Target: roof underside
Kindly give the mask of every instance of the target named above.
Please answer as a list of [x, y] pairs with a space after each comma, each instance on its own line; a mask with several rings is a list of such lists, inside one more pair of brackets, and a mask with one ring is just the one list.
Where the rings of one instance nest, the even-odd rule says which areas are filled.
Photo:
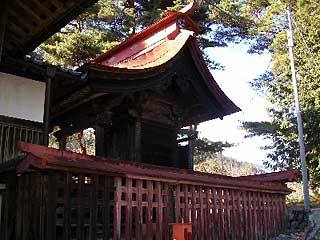
[[58, 31], [68, 23], [75, 18], [87, 8], [98, 0], [48, 0], [44, 1], [34, 0], [16, 0], [10, 2], [8, 8], [8, 15], [6, 25], [6, 30], [4, 42], [4, 54], [12, 56], [23, 56], [34, 49], [53, 34]]
[[[205, 121], [217, 118], [222, 118], [230, 114], [240, 111], [240, 109], [228, 98], [215, 81], [203, 60], [202, 55], [195, 38], [186, 33], [181, 33], [179, 38], [184, 40], [178, 43], [174, 40], [169, 40], [167, 45], [164, 43], [143, 54], [136, 58], [129, 61], [117, 63], [117, 65], [126, 66], [122, 67], [107, 66], [102, 64], [92, 64], [87, 66], [88, 74], [92, 86], [97, 92], [114, 93], [134, 92], [151, 89], [165, 83], [168, 79], [179, 78], [179, 87], [184, 88], [189, 88], [191, 92], [185, 91], [183, 97], [185, 101], [189, 98], [196, 98], [203, 107], [202, 111], [195, 112], [190, 115], [186, 124]], [[148, 68], [139, 68], [146, 65], [153, 66]], [[171, 46], [176, 51], [167, 51]], [[160, 62], [164, 62], [161, 65], [155, 65]], [[144, 64], [140, 63], [144, 60]]]

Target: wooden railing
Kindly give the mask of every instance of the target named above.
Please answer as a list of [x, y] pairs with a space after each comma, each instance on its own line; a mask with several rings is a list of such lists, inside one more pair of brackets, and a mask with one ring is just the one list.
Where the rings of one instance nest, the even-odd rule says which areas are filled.
[[[17, 178], [18, 188], [12, 197], [13, 208], [17, 212], [11, 212], [3, 223], [2, 228], [6, 239], [11, 239], [8, 225], [16, 227], [14, 239], [44, 239], [48, 240], [63, 239], [80, 240], [111, 239], [118, 240], [122, 239], [131, 240], [172, 240], [171, 225], [175, 223], [192, 223], [192, 239], [199, 240], [246, 240], [269, 239], [286, 229], [286, 214], [285, 196], [291, 192], [285, 184], [286, 179], [274, 182], [270, 178], [265, 181], [251, 180], [166, 167], [120, 161], [83, 155], [65, 151], [61, 151], [31, 144], [19, 143], [19, 147], [27, 154], [25, 158], [18, 166], [16, 171], [20, 174]], [[259, 179], [257, 175], [253, 178]]]
[[[42, 203], [44, 207], [41, 211], [49, 211], [41, 217], [48, 216], [41, 222], [47, 222], [47, 228], [37, 225], [46, 236], [35, 235], [33, 239], [113, 239], [142, 240], [146, 239], [169, 240], [171, 235], [170, 231], [171, 223], [192, 223], [193, 229], [193, 239], [202, 240], [209, 240], [268, 239], [286, 229], [286, 217], [285, 194], [267, 191], [251, 191], [225, 186], [212, 186], [195, 182], [191, 184], [174, 184], [170, 181], [156, 181], [146, 178], [113, 177], [102, 175], [59, 173], [46, 175], [27, 174], [20, 177], [20, 192], [17, 223], [17, 236], [21, 237], [29, 232], [18, 232], [21, 230], [19, 226], [23, 225], [23, 229], [29, 229], [34, 227], [28, 228], [29, 220], [40, 215], [35, 208]], [[34, 203], [31, 210], [26, 203], [30, 201]], [[43, 187], [41, 195], [39, 191], [39, 187]], [[45, 195], [46, 199], [36, 198]]]
[[20, 124], [5, 122], [0, 120], [0, 164], [2, 164], [15, 159], [19, 152], [15, 142], [22, 141], [26, 142], [31, 143], [41, 144], [43, 139], [42, 129], [38, 127], [34, 126], [28, 126]]

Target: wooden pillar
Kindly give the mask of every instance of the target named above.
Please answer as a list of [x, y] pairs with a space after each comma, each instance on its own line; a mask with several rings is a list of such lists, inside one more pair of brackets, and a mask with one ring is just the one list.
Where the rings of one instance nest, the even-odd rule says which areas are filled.
[[52, 80], [54, 77], [56, 72], [56, 68], [51, 66], [49, 66], [48, 68], [47, 66], [46, 79], [45, 99], [44, 110], [43, 122], [44, 140], [43, 145], [48, 146], [49, 142], [49, 132], [50, 114], [50, 110], [51, 94], [51, 90]]
[[12, 1], [8, 0], [2, 0], [0, 11], [0, 64], [1, 62], [3, 49], [3, 45], [5, 36], [7, 21], [9, 9], [9, 3]]
[[132, 152], [133, 150], [134, 155], [132, 160], [135, 162], [141, 162], [141, 120], [140, 118], [136, 118], [134, 126], [134, 132], [133, 147]]
[[194, 167], [193, 160], [193, 140], [189, 140], [188, 143], [188, 162], [187, 166], [189, 170], [190, 168], [192, 171]]
[[67, 137], [66, 136], [62, 136], [59, 140], [59, 149], [62, 150], [66, 150]]
[[105, 127], [101, 126], [96, 126], [95, 129], [95, 152], [96, 156], [105, 157], [107, 153], [106, 152], [106, 144]]
[[188, 165], [187, 163], [188, 169], [189, 169], [193, 170], [194, 166], [193, 157], [193, 152], [195, 140], [196, 133], [197, 127], [197, 125], [191, 125], [189, 128], [190, 134], [188, 144]]

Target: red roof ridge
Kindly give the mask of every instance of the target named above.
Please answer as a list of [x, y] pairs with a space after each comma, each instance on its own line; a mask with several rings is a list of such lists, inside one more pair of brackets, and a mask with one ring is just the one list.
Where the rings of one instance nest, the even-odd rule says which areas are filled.
[[194, 10], [195, 6], [195, 1], [192, 1], [192, 2], [177, 12], [167, 12], [166, 16], [163, 18], [154, 23], [145, 29], [137, 33], [123, 42], [104, 53], [99, 56], [90, 62], [91, 63], [99, 63], [106, 59], [111, 57], [121, 50], [122, 50], [127, 47], [128, 47], [136, 42], [154, 34], [159, 30], [169, 24], [173, 22], [180, 17], [184, 18], [186, 23], [190, 29], [196, 33], [200, 32], [201, 30], [192, 20], [188, 15], [190, 13]]

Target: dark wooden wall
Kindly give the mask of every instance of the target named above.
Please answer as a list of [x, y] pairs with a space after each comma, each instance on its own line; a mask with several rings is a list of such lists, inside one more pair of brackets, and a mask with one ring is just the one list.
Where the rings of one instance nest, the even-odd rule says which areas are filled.
[[[118, 159], [135, 162], [141, 162], [140, 154], [141, 136], [140, 122], [136, 119], [132, 118], [128, 118], [123, 120], [114, 121], [111, 127], [108, 127], [104, 129], [102, 134], [98, 135], [96, 139], [97, 143], [98, 151], [98, 155], [102, 156], [106, 156], [110, 157], [114, 159]], [[103, 144], [105, 146], [100, 146]]]
[[142, 162], [147, 163], [164, 166], [175, 167], [179, 167], [177, 160], [178, 155], [177, 150], [177, 140], [176, 142], [177, 134], [176, 129], [168, 127], [152, 125], [153, 124], [143, 123], [141, 129], [141, 140]]

